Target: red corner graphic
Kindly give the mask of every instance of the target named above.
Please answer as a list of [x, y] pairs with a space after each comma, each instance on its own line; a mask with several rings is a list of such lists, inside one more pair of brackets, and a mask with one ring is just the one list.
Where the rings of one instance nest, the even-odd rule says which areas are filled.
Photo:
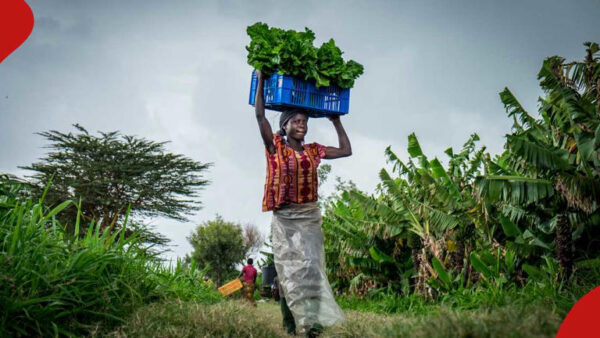
[[0, 0], [0, 63], [5, 59], [25, 41], [30, 35], [34, 25], [34, 18], [32, 10], [24, 0]]
[[591, 337], [600, 337], [600, 322], [599, 318], [600, 302], [600, 286], [594, 289], [581, 298], [573, 307], [567, 315], [560, 327], [556, 337], [559, 338], [576, 337], [580, 338]]

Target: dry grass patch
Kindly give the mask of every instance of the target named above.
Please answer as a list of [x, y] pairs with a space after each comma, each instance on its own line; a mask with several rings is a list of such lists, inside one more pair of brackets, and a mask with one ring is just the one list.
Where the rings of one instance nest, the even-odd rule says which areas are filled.
[[[346, 310], [347, 321], [342, 325], [326, 329], [322, 337], [504, 337], [551, 337], [555, 335], [562, 319], [553, 311], [542, 305], [529, 305], [527, 306], [508, 306], [490, 309], [468, 310], [455, 310], [441, 307], [425, 315], [400, 314], [388, 315]], [[161, 337], [288, 337], [282, 327], [279, 305], [273, 302], [259, 303], [257, 308], [253, 308], [240, 301], [225, 301], [214, 305], [207, 305], [190, 302], [171, 302], [149, 305], [136, 312], [129, 320], [128, 324], [109, 334], [110, 337], [140, 337], [144, 336]]]
[[162, 303], [151, 304], [140, 309], [128, 320], [128, 324], [124, 325], [117, 330], [105, 335], [109, 337], [267, 337], [282, 337], [284, 333], [279, 327], [280, 316], [278, 321], [270, 315], [263, 314], [272, 312], [276, 315], [275, 311], [262, 311], [263, 304], [259, 304], [258, 310], [240, 301], [226, 301], [212, 305], [200, 304], [192, 302], [183, 302], [171, 301]]
[[562, 320], [557, 314], [540, 306], [533, 306], [522, 308], [507, 306], [490, 310], [454, 310], [446, 308], [440, 308], [435, 312], [424, 315], [413, 315], [409, 314], [385, 315], [352, 311], [346, 311], [348, 321], [339, 327], [331, 328], [322, 337], [480, 337], [554, 337]]

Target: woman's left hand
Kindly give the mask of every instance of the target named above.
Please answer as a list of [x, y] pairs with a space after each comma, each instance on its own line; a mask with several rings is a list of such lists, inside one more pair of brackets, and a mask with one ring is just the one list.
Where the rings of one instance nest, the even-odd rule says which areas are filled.
[[339, 121], [340, 117], [339, 115], [329, 115], [327, 118], [331, 121], [333, 122], [338, 121]]
[[328, 118], [333, 124], [335, 128], [338, 135], [338, 139], [339, 147], [326, 147], [325, 151], [325, 155], [324, 159], [332, 159], [349, 156], [353, 153], [352, 152], [350, 142], [348, 138], [340, 120], [340, 115], [329, 115]]

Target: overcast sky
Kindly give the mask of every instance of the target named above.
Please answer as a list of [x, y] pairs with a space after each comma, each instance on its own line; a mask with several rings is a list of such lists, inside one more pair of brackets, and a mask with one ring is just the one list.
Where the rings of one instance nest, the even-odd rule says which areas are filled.
[[[600, 41], [600, 1], [282, 1], [81, 1], [27, 0], [35, 15], [35, 26], [27, 42], [0, 64], [0, 171], [22, 176], [32, 174], [17, 168], [37, 161], [46, 153], [44, 138], [33, 133], [49, 130], [76, 132], [72, 125], [77, 122], [93, 133], [115, 131], [156, 141], [168, 141], [167, 150], [203, 162], [215, 163], [206, 176], [212, 183], [200, 193], [204, 208], [186, 223], [160, 219], [151, 220], [158, 230], [172, 239], [173, 248], [167, 257], [183, 256], [192, 250], [186, 239], [196, 225], [220, 214], [225, 220], [256, 224], [266, 235], [272, 214], [260, 212], [265, 172], [264, 152], [253, 111], [247, 100], [252, 69], [246, 62], [247, 26], [260, 20], [278, 28], [301, 30], [308, 27], [316, 33], [316, 46], [333, 37], [345, 56], [364, 65], [365, 71], [351, 91], [350, 113], [342, 119], [353, 146], [352, 157], [328, 162], [334, 167], [329, 182], [322, 187], [321, 195], [331, 193], [333, 176], [354, 180], [360, 189], [372, 192], [378, 182], [378, 171], [385, 166], [383, 151], [388, 145], [405, 160], [408, 134], [415, 131], [426, 154], [444, 159], [443, 151], [450, 146], [457, 148], [475, 131], [493, 155], [500, 151], [511, 124], [497, 95], [507, 85], [527, 109], [534, 113], [540, 93], [536, 76], [544, 57], [558, 54], [570, 60], [583, 60], [583, 41]], [[337, 142], [335, 131], [327, 119], [311, 119], [306, 140], [334, 146]], [[279, 113], [267, 112], [270, 121], [277, 123]]]

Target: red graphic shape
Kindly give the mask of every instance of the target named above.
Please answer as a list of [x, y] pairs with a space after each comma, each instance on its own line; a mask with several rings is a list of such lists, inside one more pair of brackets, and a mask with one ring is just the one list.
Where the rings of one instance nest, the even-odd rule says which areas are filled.
[[600, 285], [582, 297], [573, 307], [567, 315], [560, 327], [556, 337], [558, 338], [577, 337], [600, 337], [600, 323], [598, 320], [598, 309], [600, 309]]
[[0, 0], [0, 63], [22, 44], [30, 35], [34, 25], [34, 18], [32, 10], [24, 0]]

